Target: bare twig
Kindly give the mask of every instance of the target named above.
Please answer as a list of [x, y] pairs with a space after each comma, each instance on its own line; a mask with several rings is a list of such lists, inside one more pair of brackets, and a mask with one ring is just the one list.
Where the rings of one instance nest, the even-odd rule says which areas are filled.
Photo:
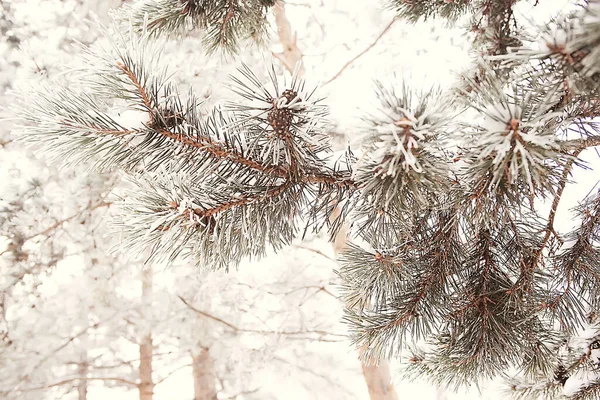
[[317, 334], [323, 336], [332, 336], [346, 338], [346, 335], [319, 330], [290, 331], [273, 331], [250, 329], [242, 328], [209, 313], [198, 309], [191, 305], [186, 299], [181, 296], [177, 296], [189, 309], [205, 317], [215, 321], [231, 329], [236, 332], [255, 333], [265, 334], [286, 335], [293, 336], [307, 334]]
[[568, 181], [568, 178], [571, 172], [573, 166], [578, 156], [586, 147], [580, 147], [572, 154], [572, 158], [566, 163], [558, 189], [553, 200], [547, 220], [547, 224], [545, 230], [545, 235], [540, 246], [531, 262], [530, 266], [531, 270], [535, 268], [541, 257], [545, 248], [547, 245], [553, 232], [555, 232], [554, 226], [554, 222], [560, 201], [563, 193]]
[[388, 24], [370, 45], [350, 60], [331, 78], [322, 85], [324, 86], [330, 83], [336, 79], [353, 63], [373, 48], [379, 41], [389, 30], [398, 19], [394, 18]]
[[155, 387], [166, 380], [171, 376], [180, 370], [185, 368], [187, 367], [191, 367], [192, 365], [190, 362], [189, 364], [185, 364], [178, 367], [172, 370], [165, 376], [159, 380], [155, 383], [154, 382], [154, 387]]
[[317, 254], [333, 262], [337, 262], [335, 259], [329, 256], [321, 251], [317, 249], [314, 249], [309, 247], [303, 246], [299, 244], [295, 244], [293, 247], [300, 249], [306, 250]]
[[4, 141], [0, 140], [0, 147], [4, 147], [9, 144], [13, 142], [14, 140], [15, 139], [11, 139]]
[[137, 383], [118, 377], [90, 377], [80, 376], [66, 379], [53, 383], [36, 387], [26, 388], [18, 390], [21, 392], [28, 392], [32, 391], [43, 390], [54, 387], [60, 386], [77, 381], [85, 380], [86, 381], [112, 381], [121, 383], [137, 387], [138, 385]]
[[280, 357], [274, 356], [273, 360], [281, 362], [292, 366], [296, 368], [301, 371], [305, 372], [315, 377], [320, 378], [326, 381], [330, 386], [337, 387], [347, 393], [349, 392], [337, 382], [334, 381], [329, 377], [321, 373], [317, 372], [310, 368], [304, 367], [304, 366], [293, 363], [290, 361]]
[[100, 203], [86, 207], [80, 211], [64, 219], [58, 221], [52, 225], [42, 231], [30, 235], [25, 238], [24, 237], [24, 241], [30, 240], [38, 236], [43, 236], [47, 235], [51, 232], [65, 223], [76, 218], [80, 216], [86, 212], [91, 211], [103, 207], [108, 207], [113, 203], [109, 202], [100, 202]]

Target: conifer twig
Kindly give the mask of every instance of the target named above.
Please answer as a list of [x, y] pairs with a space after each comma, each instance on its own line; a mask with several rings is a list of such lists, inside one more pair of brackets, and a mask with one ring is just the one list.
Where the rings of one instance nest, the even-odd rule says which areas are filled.
[[[211, 138], [197, 135], [193, 138], [175, 133], [165, 129], [160, 128], [155, 130], [160, 134], [174, 141], [182, 144], [211, 154], [217, 158], [229, 160], [264, 173], [281, 178], [287, 178], [291, 172], [286, 168], [276, 165], [266, 165], [243, 156], [233, 149], [228, 149], [210, 139]], [[352, 187], [356, 184], [349, 176], [337, 174], [331, 175], [318, 170], [314, 170], [309, 174], [302, 176], [302, 181], [308, 183], [323, 183], [336, 185], [344, 187]], [[154, 123], [152, 102], [141, 82], [137, 78], [131, 69], [130, 69], [118, 61], [117, 65], [130, 80], [137, 90], [148, 112], [150, 119], [149, 127], [153, 127]], [[134, 131], [104, 131], [103, 133], [117, 136], [135, 133]]]

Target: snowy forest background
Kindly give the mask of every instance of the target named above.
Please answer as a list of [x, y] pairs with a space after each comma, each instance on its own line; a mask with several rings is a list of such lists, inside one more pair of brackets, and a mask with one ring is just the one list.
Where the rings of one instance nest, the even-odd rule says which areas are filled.
[[[368, 399], [369, 395], [361, 367], [342, 321], [343, 305], [337, 297], [335, 250], [325, 235], [310, 236], [279, 253], [256, 262], [246, 262], [236, 271], [202, 271], [183, 264], [142, 266], [141, 260], [110, 251], [121, 242], [109, 222], [112, 214], [110, 191], [121, 182], [119, 174], [101, 175], [84, 167], [62, 169], [13, 139], [9, 117], [0, 126], [0, 399], [139, 399], [140, 364], [151, 359], [150, 374], [155, 399], [192, 399], [200, 386], [213, 385], [219, 399]], [[460, 29], [449, 29], [436, 22], [415, 25], [394, 19], [394, 14], [367, 2], [332, 0], [292, 0], [286, 3], [286, 15], [297, 36], [297, 47], [302, 51], [306, 80], [321, 84], [331, 106], [338, 148], [360, 139], [353, 134], [360, 112], [373, 104], [372, 79], [398, 76], [409, 77], [412, 86], [447, 85], [456, 79], [455, 73], [468, 63], [468, 40]], [[95, 16], [109, 24], [109, 10], [122, 4], [122, 0], [0, 0], [0, 105], [7, 107], [13, 100], [9, 91], [66, 79], [65, 69], [77, 72], [77, 42], [89, 44], [108, 40], [92, 22]], [[273, 20], [271, 42], [265, 49], [245, 48], [235, 61], [203, 52], [200, 34], [167, 43], [165, 55], [182, 89], [191, 84], [205, 97], [207, 106], [225, 101], [230, 94], [222, 81], [243, 62], [260, 70], [272, 62], [281, 73], [284, 69], [279, 38]], [[467, 392], [454, 393], [417, 382], [405, 382], [397, 372], [399, 365], [390, 365], [398, 398], [445, 399], [494, 399], [502, 397], [502, 381]], [[593, 187], [592, 170], [576, 170], [577, 186], [568, 187], [559, 212], [557, 227], [571, 228], [566, 212]], [[569, 1], [542, 1], [533, 11], [533, 2], [523, 2], [518, 11], [522, 17], [542, 22], [568, 7]], [[137, 112], [124, 111], [118, 117], [127, 124], [139, 123]], [[593, 163], [596, 155], [590, 150], [580, 157]]]

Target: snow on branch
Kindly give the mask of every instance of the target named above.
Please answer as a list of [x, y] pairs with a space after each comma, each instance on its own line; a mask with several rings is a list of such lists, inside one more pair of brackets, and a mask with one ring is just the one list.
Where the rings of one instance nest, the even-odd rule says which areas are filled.
[[250, 40], [261, 43], [267, 38], [268, 24], [266, 18], [267, 10], [275, 4], [275, 0], [140, 0], [120, 10], [118, 16], [126, 24], [131, 23], [139, 31], [147, 30], [154, 36], [181, 34], [193, 29], [201, 29], [204, 34], [204, 42], [208, 50], [212, 52], [220, 49], [230, 53], [236, 53], [241, 43]]

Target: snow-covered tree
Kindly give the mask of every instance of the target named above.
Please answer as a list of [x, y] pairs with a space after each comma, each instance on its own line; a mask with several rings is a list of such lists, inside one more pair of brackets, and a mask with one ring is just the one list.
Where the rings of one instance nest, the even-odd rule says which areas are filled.
[[[455, 387], [509, 375], [508, 392], [516, 398], [598, 398], [600, 387], [597, 354], [598, 337], [600, 191], [596, 188], [582, 199], [571, 215], [572, 227], [559, 227], [557, 215], [574, 171], [588, 167], [584, 155], [600, 144], [597, 123], [600, 2], [594, 0], [556, 9], [563, 12], [537, 25], [528, 14], [539, 2], [482, 0], [458, 1], [395, 0], [386, 2], [396, 15], [371, 45], [340, 69], [326, 84], [333, 82], [387, 32], [397, 19], [445, 21], [465, 28], [472, 43], [473, 63], [450, 88], [415, 90], [412, 79], [380, 79], [375, 86], [378, 104], [353, 128], [353, 148], [339, 151], [334, 145], [335, 126], [328, 117], [328, 102], [317, 86], [303, 81], [311, 78], [280, 1], [141, 0], [118, 11], [109, 46], [86, 46], [84, 64], [73, 71], [69, 85], [51, 85], [21, 98], [19, 113], [28, 123], [18, 133], [58, 160], [92, 163], [101, 171], [121, 170], [128, 183], [116, 193], [122, 214], [117, 218], [124, 254], [148, 254], [147, 264], [187, 262], [203, 268], [228, 268], [289, 246], [295, 238], [325, 231], [343, 249], [338, 270], [348, 326], [365, 366], [399, 356], [403, 349], [410, 376], [427, 377], [438, 385]], [[231, 59], [240, 46], [265, 43], [272, 8], [283, 52], [274, 54], [282, 64], [243, 63], [227, 82], [233, 93], [229, 101], [215, 105], [190, 89], [185, 96], [167, 67], [175, 61], [162, 49], [166, 36], [201, 35], [207, 50]]]

